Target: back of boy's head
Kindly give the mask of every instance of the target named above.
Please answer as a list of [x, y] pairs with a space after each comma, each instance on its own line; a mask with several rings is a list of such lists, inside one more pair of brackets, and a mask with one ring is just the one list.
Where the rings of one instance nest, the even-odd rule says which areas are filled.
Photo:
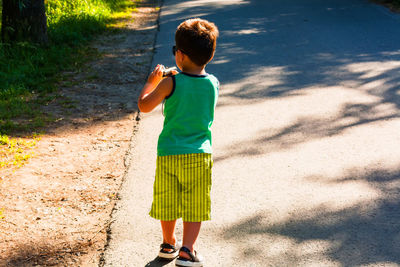
[[196, 18], [194, 19], [190, 19], [183, 22], [178, 26], [175, 36], [176, 47], [189, 57], [192, 61], [194, 63], [199, 66], [203, 66], [207, 64], [212, 58], [216, 47], [216, 41], [219, 34], [218, 29], [215, 24], [206, 20]]

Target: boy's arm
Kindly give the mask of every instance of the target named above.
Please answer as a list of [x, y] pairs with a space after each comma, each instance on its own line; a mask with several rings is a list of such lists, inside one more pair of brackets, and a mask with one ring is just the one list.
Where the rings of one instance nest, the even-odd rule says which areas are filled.
[[169, 95], [171, 94], [173, 87], [173, 82], [171, 77], [163, 78], [163, 73], [164, 67], [161, 65], [157, 65], [153, 72], [150, 75], [147, 82], [144, 86], [138, 100], [138, 106], [140, 111], [145, 113], [150, 112], [159, 104]]

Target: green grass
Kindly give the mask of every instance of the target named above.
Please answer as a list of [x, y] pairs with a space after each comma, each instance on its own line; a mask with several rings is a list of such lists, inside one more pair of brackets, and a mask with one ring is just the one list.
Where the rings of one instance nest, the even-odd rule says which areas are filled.
[[[97, 52], [85, 46], [93, 37], [110, 29], [110, 25], [115, 24], [117, 19], [128, 16], [135, 6], [135, 2], [126, 0], [45, 0], [48, 29], [50, 44], [46, 48], [27, 43], [5, 44], [0, 43], [0, 134], [7, 135], [19, 135], [30, 134], [39, 130], [53, 118], [41, 112], [40, 106], [46, 104], [46, 98], [49, 93], [57, 91], [56, 82], [62, 79], [60, 73], [65, 70], [77, 70], [87, 61], [99, 55]], [[0, 0], [0, 15], [1, 11], [2, 1]], [[74, 106], [61, 103], [62, 106]]]
[[[70, 109], [75, 108], [78, 103], [62, 97], [57, 94], [57, 82], [62, 81], [68, 83], [68, 75], [62, 75], [62, 71], [79, 71], [87, 61], [101, 55], [86, 44], [97, 35], [109, 31], [114, 31], [115, 25], [129, 17], [134, 8], [137, 1], [123, 0], [45, 0], [48, 29], [48, 34], [50, 42], [47, 47], [41, 47], [30, 43], [0, 44], [0, 168], [21, 167], [34, 155], [33, 149], [39, 139], [36, 132], [41, 132], [48, 123], [57, 120], [50, 114], [43, 113], [41, 107], [45, 106], [54, 101], [63, 109], [66, 115], [71, 114]], [[5, 216], [0, 208], [0, 219]], [[0, 24], [2, 1], [0, 0]]]

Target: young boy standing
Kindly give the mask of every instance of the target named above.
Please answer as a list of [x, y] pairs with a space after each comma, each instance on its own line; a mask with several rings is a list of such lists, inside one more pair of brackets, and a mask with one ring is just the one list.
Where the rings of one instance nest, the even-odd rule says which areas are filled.
[[[138, 105], [141, 112], [150, 112], [159, 104], [164, 101], [164, 125], [158, 140], [157, 153], [157, 163], [152, 206], [150, 216], [161, 221], [161, 225], [163, 236], [159, 257], [172, 259], [180, 255], [176, 261], [176, 266], [203, 266], [202, 259], [194, 249], [194, 245], [200, 231], [202, 221], [210, 220], [211, 204], [210, 198], [212, 159], [211, 127], [214, 117], [214, 112], [218, 96], [219, 83], [216, 77], [206, 73], [205, 67], [213, 58], [219, 33], [215, 24], [201, 19], [189, 19], [180, 24], [176, 31], [173, 52], [177, 66], [182, 72], [176, 72], [170, 77], [163, 78], [164, 66], [158, 65], [150, 75], [139, 97]], [[183, 218], [183, 237], [182, 248], [175, 238], [175, 226], [178, 218]]]

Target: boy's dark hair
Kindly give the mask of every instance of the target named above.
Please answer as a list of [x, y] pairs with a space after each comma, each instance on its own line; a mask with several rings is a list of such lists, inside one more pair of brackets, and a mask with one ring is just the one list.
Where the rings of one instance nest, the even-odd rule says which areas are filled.
[[203, 66], [207, 64], [212, 58], [216, 47], [216, 42], [219, 32], [217, 27], [214, 23], [198, 18], [190, 19], [183, 22], [179, 25], [176, 31], [175, 36], [176, 47], [189, 57], [195, 64], [199, 66]]

